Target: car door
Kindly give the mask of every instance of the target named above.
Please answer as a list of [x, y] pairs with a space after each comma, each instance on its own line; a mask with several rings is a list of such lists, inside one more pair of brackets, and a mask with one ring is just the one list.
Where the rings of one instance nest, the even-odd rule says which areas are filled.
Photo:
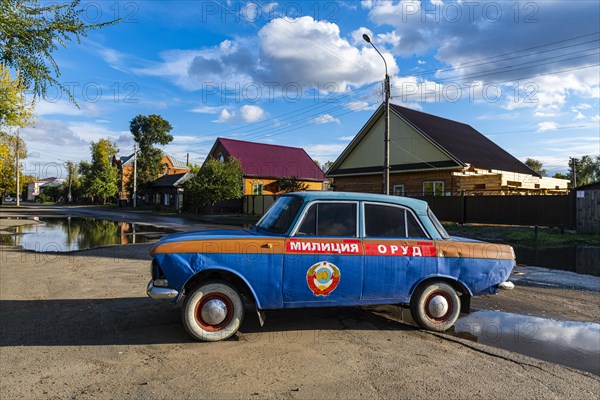
[[426, 276], [434, 275], [437, 271], [437, 261], [434, 242], [429, 239], [419, 221], [411, 209], [397, 205], [367, 202], [363, 202], [363, 240], [365, 255], [364, 262], [363, 299], [379, 300], [402, 301], [407, 299], [412, 286]]
[[359, 237], [359, 201], [314, 201], [306, 206], [291, 236], [286, 241], [286, 250], [284, 258], [283, 283], [284, 307], [304, 307], [327, 303], [331, 305], [347, 305], [360, 300], [362, 284], [363, 250]]

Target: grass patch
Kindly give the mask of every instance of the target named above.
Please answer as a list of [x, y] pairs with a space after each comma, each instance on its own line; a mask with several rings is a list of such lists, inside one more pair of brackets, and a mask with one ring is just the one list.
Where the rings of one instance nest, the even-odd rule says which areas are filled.
[[527, 246], [540, 245], [550, 247], [566, 246], [580, 244], [595, 246], [600, 246], [600, 235], [588, 234], [579, 234], [568, 231], [561, 233], [560, 229], [543, 227], [538, 228], [537, 240], [534, 227], [510, 226], [488, 225], [474, 225], [444, 224], [448, 233], [454, 236], [458, 236], [491, 242], [503, 243], [513, 245], [523, 245]]

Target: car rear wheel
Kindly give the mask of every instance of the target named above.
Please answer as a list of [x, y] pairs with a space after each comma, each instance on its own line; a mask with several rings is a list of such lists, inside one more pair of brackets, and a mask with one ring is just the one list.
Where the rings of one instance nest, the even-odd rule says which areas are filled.
[[413, 318], [418, 325], [425, 329], [439, 332], [448, 330], [452, 327], [459, 317], [461, 304], [460, 299], [455, 289], [447, 283], [441, 282], [433, 282], [417, 289], [411, 299], [411, 313]]
[[212, 282], [196, 286], [186, 297], [182, 309], [182, 318], [185, 329], [194, 339], [202, 341], [218, 341], [227, 339], [236, 333], [242, 323], [244, 311], [240, 296], [236, 289], [228, 284], [219, 282]]

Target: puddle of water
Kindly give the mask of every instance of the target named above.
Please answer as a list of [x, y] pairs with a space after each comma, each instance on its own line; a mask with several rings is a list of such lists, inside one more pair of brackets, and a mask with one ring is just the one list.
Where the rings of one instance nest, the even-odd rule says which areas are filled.
[[490, 311], [478, 311], [460, 318], [457, 322], [454, 329], [455, 333], [462, 337], [471, 336], [478, 342], [547, 361], [553, 362], [600, 375], [600, 324], [592, 322], [583, 322], [561, 321], [509, 313]]
[[[600, 324], [592, 322], [561, 321], [502, 312], [488, 311], [478, 311], [462, 316], [455, 325], [453, 330], [445, 333], [458, 337], [555, 363], [586, 371], [600, 375]], [[391, 320], [418, 327], [412, 318], [409, 309], [392, 305], [364, 307], [375, 314]]]
[[175, 232], [174, 230], [133, 223], [113, 221], [91, 218], [69, 217], [65, 218], [37, 218], [41, 224], [18, 226], [10, 229], [10, 235], [0, 236], [1, 242], [5, 244], [20, 246], [24, 249], [39, 252], [66, 252], [91, 248], [104, 245], [144, 243], [156, 240], [165, 234]]
[[564, 270], [574, 272], [580, 274], [600, 276], [600, 247], [596, 247], [579, 245], [556, 247], [540, 247], [536, 248], [513, 246], [516, 256], [517, 262], [524, 265]]

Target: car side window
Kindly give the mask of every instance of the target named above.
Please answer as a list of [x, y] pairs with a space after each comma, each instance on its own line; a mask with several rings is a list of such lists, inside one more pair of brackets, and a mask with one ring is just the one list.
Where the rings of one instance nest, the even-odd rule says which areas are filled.
[[324, 202], [312, 204], [306, 213], [302, 222], [297, 232], [297, 236], [318, 236], [341, 237], [356, 237], [357, 225], [357, 203], [328, 203]]
[[364, 208], [365, 214], [365, 233], [366, 237], [387, 237], [402, 238], [415, 237], [422, 238], [426, 237], [422, 229], [416, 220], [413, 214], [404, 208], [384, 205], [372, 204], [365, 204]]

